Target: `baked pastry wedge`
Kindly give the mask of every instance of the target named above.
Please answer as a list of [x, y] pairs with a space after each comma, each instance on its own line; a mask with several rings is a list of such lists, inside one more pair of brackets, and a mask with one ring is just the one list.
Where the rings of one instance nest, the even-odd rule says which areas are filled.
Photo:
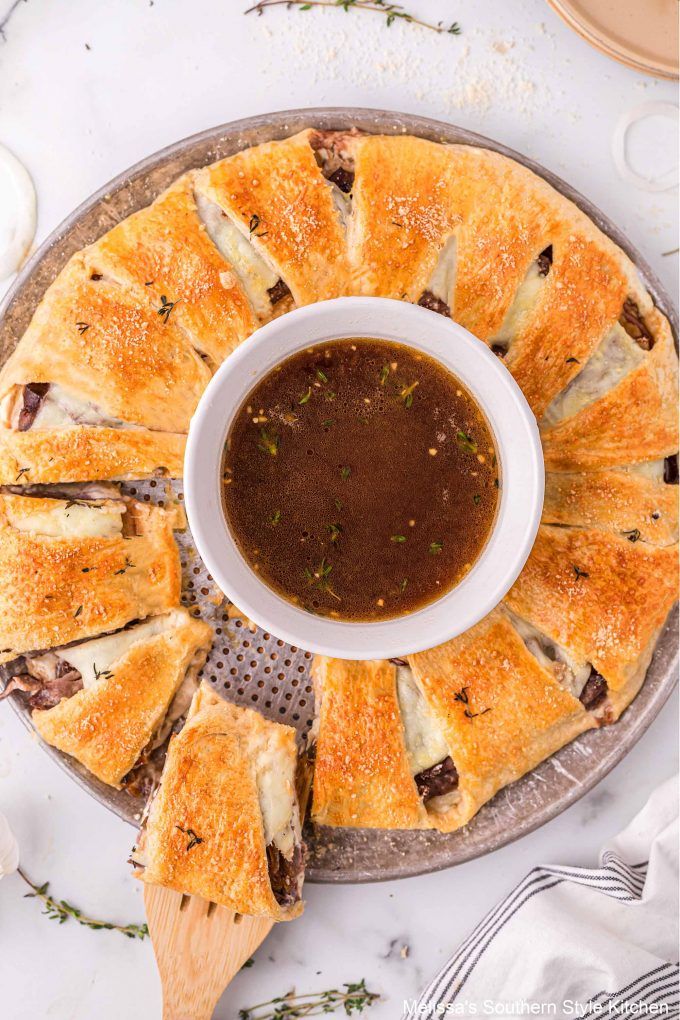
[[[608, 722], [616, 720], [637, 693], [643, 682], [659, 633], [677, 597], [677, 546], [657, 546], [630, 535], [626, 536], [598, 528], [541, 526], [533, 549], [521, 575], [504, 600], [507, 607], [531, 629], [537, 645], [552, 663], [568, 662], [571, 670], [585, 686], [579, 693]], [[598, 695], [594, 704], [586, 688]]]
[[531, 654], [506, 612], [500, 607], [464, 635], [429, 651], [408, 657], [408, 662], [350, 662], [317, 658], [314, 665], [319, 715], [311, 736], [316, 748], [312, 816], [316, 823], [335, 826], [390, 828], [435, 828], [446, 833], [464, 825], [489, 798], [582, 732], [598, 723], [577, 697]]
[[198, 896], [243, 914], [288, 920], [301, 915], [305, 849], [301, 836], [295, 781], [297, 757], [294, 729], [265, 720], [258, 712], [228, 704], [203, 683], [194, 697], [185, 726], [171, 741], [160, 782], [148, 808], [132, 859], [141, 880]]
[[167, 612], [178, 605], [180, 593], [180, 562], [172, 530], [179, 523], [177, 511], [164, 509], [128, 498], [80, 499], [77, 488], [58, 498], [0, 492], [0, 663], [10, 661], [23, 653], [52, 648], [118, 629], [135, 620]]
[[160, 757], [172, 729], [186, 713], [199, 682], [197, 678], [211, 644], [212, 629], [182, 608], [147, 620], [115, 633], [24, 657], [3, 670], [10, 675], [2, 698], [15, 691], [24, 696], [33, 710], [31, 719], [42, 739], [72, 756], [102, 781], [117, 788], [134, 778], [137, 784], [151, 761]]
[[545, 491], [542, 522], [551, 525], [599, 528], [624, 537], [631, 543], [641, 541], [660, 546], [674, 545], [678, 540], [678, 488], [664, 481], [664, 463], [646, 465], [647, 471], [619, 469], [547, 474], [545, 480]]
[[347, 207], [345, 190], [326, 178], [316, 160], [312, 146], [313, 131], [307, 130], [288, 138], [247, 149], [206, 168], [197, 175], [196, 190], [223, 213], [223, 228], [229, 231], [219, 238], [219, 220], [212, 235], [217, 243], [240, 251], [232, 256], [235, 269], [242, 263], [243, 280], [254, 308], [261, 318], [271, 317], [273, 306], [279, 311], [287, 310], [293, 301], [298, 306], [348, 293], [348, 269], [346, 235], [343, 222]]

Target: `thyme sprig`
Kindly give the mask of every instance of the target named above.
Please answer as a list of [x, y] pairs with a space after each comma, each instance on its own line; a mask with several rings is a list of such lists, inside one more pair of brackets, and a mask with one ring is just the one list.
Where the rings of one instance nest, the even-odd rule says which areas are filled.
[[380, 999], [380, 995], [366, 988], [365, 978], [358, 982], [346, 983], [339, 989], [334, 988], [325, 991], [297, 995], [293, 990], [287, 994], [239, 1011], [239, 1020], [288, 1020], [331, 1013], [342, 1007], [346, 1015], [362, 1012], [368, 1006], [372, 1005]]
[[415, 17], [400, 4], [393, 3], [388, 0], [261, 0], [245, 10], [245, 14], [256, 13], [259, 17], [270, 7], [285, 6], [289, 9], [296, 8], [301, 11], [307, 11], [315, 7], [339, 8], [348, 13], [354, 10], [376, 13], [384, 16], [387, 28], [399, 20], [408, 24], [416, 25], [439, 34], [460, 35], [462, 30], [458, 22], [447, 23], [442, 21], [434, 23]]
[[39, 885], [32, 882], [19, 867], [18, 873], [23, 880], [34, 891], [25, 894], [25, 898], [39, 898], [44, 905], [43, 913], [50, 919], [62, 924], [72, 918], [82, 925], [95, 930], [115, 930], [129, 938], [138, 938], [142, 940], [149, 935], [147, 924], [132, 924], [122, 925], [97, 919], [85, 914], [78, 908], [64, 900], [57, 900], [48, 893], [49, 881]]

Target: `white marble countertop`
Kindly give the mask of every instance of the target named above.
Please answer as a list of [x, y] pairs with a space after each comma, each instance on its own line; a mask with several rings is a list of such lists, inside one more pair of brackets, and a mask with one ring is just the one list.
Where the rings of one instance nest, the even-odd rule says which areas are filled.
[[[623, 113], [649, 99], [677, 102], [676, 85], [645, 78], [608, 60], [567, 30], [543, 0], [408, 2], [408, 9], [432, 18], [459, 19], [462, 36], [437, 36], [402, 24], [387, 29], [375, 16], [357, 13], [277, 10], [261, 18], [241, 16], [246, 0], [111, 0], [105, 5], [76, 0], [61, 5], [43, 0], [0, 0], [0, 18], [14, 6], [0, 39], [0, 140], [25, 162], [35, 180], [39, 201], [38, 242], [90, 193], [127, 166], [168, 143], [212, 125], [268, 110], [319, 105], [372, 106], [431, 115], [488, 134], [534, 157], [575, 185], [626, 231], [674, 295], [678, 257], [661, 254], [676, 247], [677, 191], [646, 195], [618, 179], [610, 153], [612, 131]], [[236, 1018], [238, 1009], [290, 990], [309, 991], [363, 978], [385, 997], [369, 1014], [376, 1020], [399, 1017], [403, 998], [412, 997], [485, 911], [536, 863], [594, 864], [599, 845], [637, 811], [653, 788], [677, 768], [675, 714], [671, 702], [626, 759], [590, 794], [541, 830], [485, 858], [446, 872], [400, 882], [351, 887], [307, 886], [304, 918], [278, 927], [220, 1001], [216, 1018]], [[45, 755], [6, 706], [0, 713], [0, 806], [16, 831], [26, 872], [93, 915], [124, 922], [143, 920], [141, 893], [125, 863], [134, 832], [79, 790]], [[16, 875], [0, 882], [0, 1014], [4, 1020], [103, 1020], [160, 1015], [160, 992], [150, 944], [45, 918]], [[669, 169], [676, 157], [675, 127], [657, 119], [631, 132], [633, 156], [642, 171]]]

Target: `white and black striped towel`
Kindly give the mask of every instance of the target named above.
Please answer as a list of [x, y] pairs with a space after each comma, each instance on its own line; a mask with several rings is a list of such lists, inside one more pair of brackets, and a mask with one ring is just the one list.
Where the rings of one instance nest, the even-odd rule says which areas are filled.
[[661, 1016], [671, 1018], [680, 1016], [678, 953], [678, 820], [677, 779], [670, 780], [656, 790], [640, 813], [601, 853], [599, 869], [539, 865], [486, 916], [415, 1002], [407, 1003], [406, 1018], [536, 1015], [569, 1018]]

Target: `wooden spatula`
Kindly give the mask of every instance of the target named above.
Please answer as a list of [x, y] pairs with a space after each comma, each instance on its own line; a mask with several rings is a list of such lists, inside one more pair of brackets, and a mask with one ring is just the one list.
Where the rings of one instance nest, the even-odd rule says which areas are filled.
[[[163, 1020], [210, 1020], [217, 1002], [227, 985], [268, 935], [274, 923], [271, 919], [241, 915], [196, 896], [189, 896], [160, 886], [144, 885], [144, 899], [148, 925], [161, 979], [163, 1000]], [[311, 786], [313, 767], [309, 758], [304, 753], [298, 760], [296, 783], [301, 818], [305, 817]]]
[[226, 986], [267, 936], [274, 924], [271, 919], [243, 916], [194, 896], [190, 896], [158, 886], [148, 885], [144, 887], [144, 899], [149, 929], [161, 979], [163, 1002], [163, 1020], [210, 1020], [217, 1002]]

